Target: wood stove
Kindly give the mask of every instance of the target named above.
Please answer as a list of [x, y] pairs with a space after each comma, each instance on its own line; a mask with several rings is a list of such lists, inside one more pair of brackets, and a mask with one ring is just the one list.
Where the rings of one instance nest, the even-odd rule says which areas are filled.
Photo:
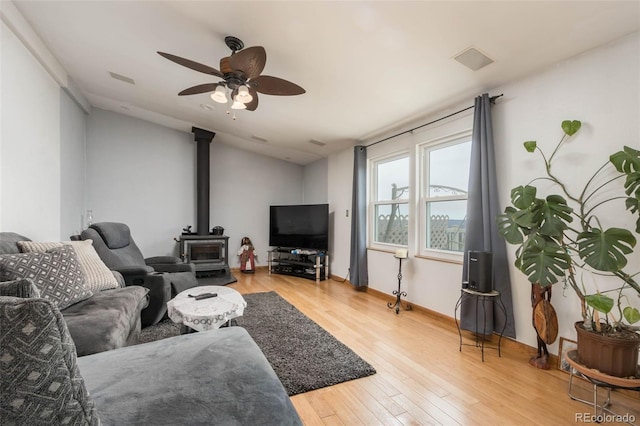
[[177, 240], [180, 244], [180, 255], [183, 261], [193, 263], [196, 269], [196, 274], [200, 276], [222, 272], [230, 275], [228, 260], [228, 241], [229, 237], [222, 235], [224, 228], [216, 226], [213, 231], [209, 231], [210, 196], [209, 192], [210, 186], [210, 144], [216, 133], [193, 127], [194, 139], [196, 143], [196, 211], [197, 233], [190, 232], [190, 226], [183, 228], [184, 232]]
[[202, 274], [206, 272], [220, 271], [223, 270], [228, 272], [229, 268], [228, 261], [228, 241], [229, 237], [225, 236], [209, 235], [183, 234], [180, 238], [180, 255], [183, 261], [193, 263], [196, 268], [196, 273]]

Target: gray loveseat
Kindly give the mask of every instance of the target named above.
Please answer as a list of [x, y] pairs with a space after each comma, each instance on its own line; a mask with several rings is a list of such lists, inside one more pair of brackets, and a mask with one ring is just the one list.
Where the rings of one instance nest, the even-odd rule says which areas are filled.
[[[259, 348], [243, 328], [232, 327], [180, 336], [77, 358], [65, 321], [54, 303], [44, 299], [0, 296], [0, 405], [0, 418], [3, 424], [27, 425], [40, 424], [105, 425], [296, 425], [302, 424], [283, 386]], [[22, 289], [14, 294], [28, 296], [31, 291]], [[0, 283], [0, 294], [8, 294], [1, 288], [12, 284]], [[23, 280], [17, 286], [27, 287], [32, 284]]]
[[[122, 347], [137, 343], [141, 328], [141, 311], [148, 305], [148, 289], [140, 286], [125, 286], [123, 279], [118, 280], [114, 278], [114, 284], [112, 289], [93, 291], [91, 296], [70, 305], [60, 310], [74, 342], [78, 357]], [[30, 241], [27, 237], [11, 232], [0, 232], [0, 258], [11, 259], [15, 255], [22, 256], [18, 244], [24, 241]], [[105, 267], [108, 274], [114, 275]]]

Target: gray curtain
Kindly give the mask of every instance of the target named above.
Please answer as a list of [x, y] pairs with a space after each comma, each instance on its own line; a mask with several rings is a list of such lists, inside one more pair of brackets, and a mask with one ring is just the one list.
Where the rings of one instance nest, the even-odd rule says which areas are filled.
[[367, 252], [366, 243], [366, 146], [354, 146], [354, 153], [353, 185], [352, 196], [351, 235], [350, 264], [350, 281], [356, 288], [368, 286]]
[[[470, 174], [469, 178], [466, 233], [462, 282], [468, 279], [468, 254], [470, 250], [491, 252], [493, 260], [493, 288], [501, 293], [501, 299], [506, 309], [506, 319], [500, 309], [495, 309], [490, 298], [486, 305], [487, 323], [483, 334], [489, 334], [493, 331], [500, 332], [504, 327], [504, 335], [515, 338], [515, 330], [509, 269], [509, 264], [506, 253], [506, 243], [497, 231], [496, 218], [500, 211], [498, 199], [490, 98], [487, 93], [475, 98], [474, 122], [472, 140]], [[472, 298], [464, 298], [461, 308], [461, 328], [472, 331], [482, 328], [483, 315], [482, 306]]]

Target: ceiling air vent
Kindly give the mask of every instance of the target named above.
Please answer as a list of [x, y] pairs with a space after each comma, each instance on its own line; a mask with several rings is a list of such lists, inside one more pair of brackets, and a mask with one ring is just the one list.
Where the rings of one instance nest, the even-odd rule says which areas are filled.
[[453, 57], [454, 59], [465, 66], [474, 71], [476, 71], [494, 62], [493, 60], [475, 48], [471, 47]]
[[268, 141], [267, 139], [256, 135], [252, 135], [251, 138], [252, 139], [257, 142], [264, 144], [268, 143]]
[[121, 75], [113, 72], [109, 72], [110, 76], [115, 79], [130, 84], [135, 85], [135, 81], [132, 78]]
[[308, 141], [308, 142], [315, 145], [323, 147], [324, 146], [326, 146], [326, 143], [318, 140], [312, 139]]

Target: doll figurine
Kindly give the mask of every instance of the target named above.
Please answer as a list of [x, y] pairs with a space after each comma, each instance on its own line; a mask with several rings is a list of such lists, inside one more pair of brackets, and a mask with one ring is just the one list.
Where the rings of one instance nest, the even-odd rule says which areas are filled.
[[238, 252], [238, 256], [240, 257], [240, 269], [242, 273], [255, 273], [255, 262], [254, 247], [249, 237], [243, 237], [241, 241], [241, 246]]

